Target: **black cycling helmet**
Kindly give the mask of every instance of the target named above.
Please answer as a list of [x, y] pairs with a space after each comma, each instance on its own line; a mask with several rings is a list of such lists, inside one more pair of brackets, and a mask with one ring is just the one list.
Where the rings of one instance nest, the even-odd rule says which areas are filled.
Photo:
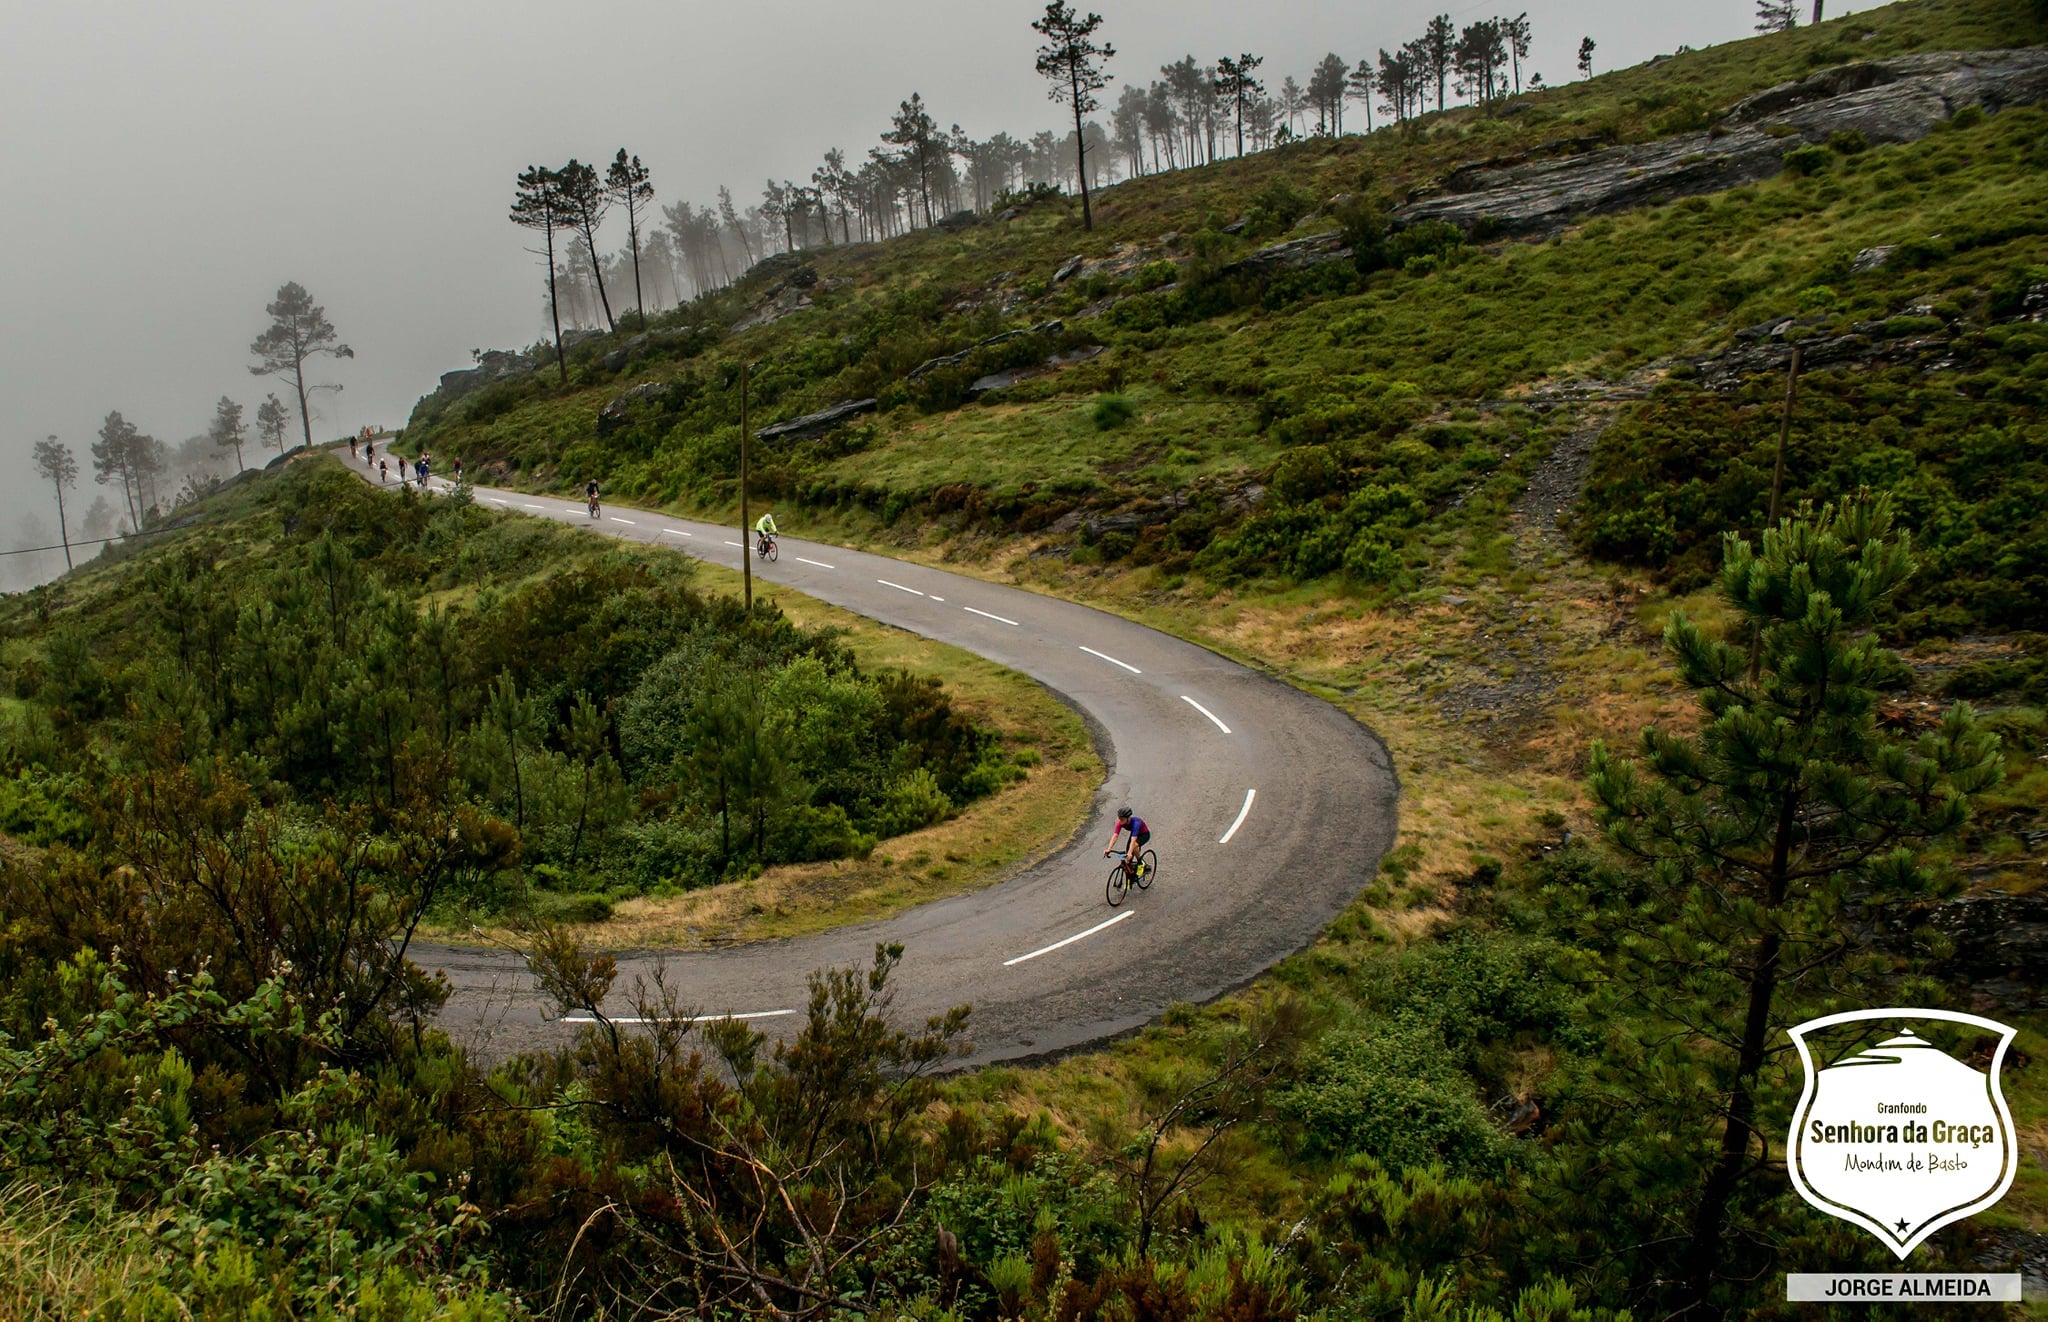
[[1132, 809], [1128, 806], [1118, 808], [1117, 817], [1119, 821], [1127, 821], [1131, 819], [1133, 815]]

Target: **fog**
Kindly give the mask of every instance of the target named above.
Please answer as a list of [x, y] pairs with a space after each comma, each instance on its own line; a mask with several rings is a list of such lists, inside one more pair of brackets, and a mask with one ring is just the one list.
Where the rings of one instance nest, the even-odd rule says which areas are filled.
[[[650, 166], [658, 202], [712, 202], [722, 182], [744, 203], [758, 200], [764, 178], [805, 180], [829, 146], [863, 158], [901, 99], [918, 90], [941, 125], [1024, 136], [1061, 122], [1031, 64], [1042, 0], [750, 0], [749, 4], [496, 1], [487, 4], [196, 0], [58, 5], [5, 0], [0, 96], [8, 172], [0, 443], [18, 478], [0, 491], [0, 548], [56, 531], [50, 486], [31, 479], [29, 446], [52, 433], [71, 445], [82, 472], [65, 505], [73, 537], [96, 494], [88, 446], [109, 409], [173, 447], [204, 430], [223, 393], [249, 406], [285, 386], [246, 371], [268, 300], [287, 279], [308, 287], [356, 354], [352, 361], [319, 360], [313, 378], [345, 387], [316, 399], [315, 438], [376, 424], [401, 426], [418, 396], [477, 349], [530, 344], [544, 334], [543, 274], [506, 218], [515, 173], [529, 163], [604, 162], [622, 145]], [[1104, 105], [1182, 55], [1261, 54], [1269, 89], [1333, 50], [1351, 62], [1414, 37], [1442, 1], [1093, 0], [1116, 51]], [[1452, 9], [1459, 23], [1528, 5], [1535, 69], [1554, 85], [1571, 79], [1581, 36], [1596, 39], [1598, 71], [1750, 34], [1752, 0], [1679, 5], [1626, 0], [1522, 0]], [[62, 571], [62, 556], [0, 556], [0, 585]], [[1872, 6], [1832, 0], [1829, 16]]]

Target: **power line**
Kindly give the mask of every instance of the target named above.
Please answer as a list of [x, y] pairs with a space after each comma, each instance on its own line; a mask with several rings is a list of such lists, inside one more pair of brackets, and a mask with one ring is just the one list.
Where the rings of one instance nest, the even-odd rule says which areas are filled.
[[[78, 541], [68, 543], [69, 548], [135, 539], [183, 530], [191, 525], [182, 525], [125, 533], [103, 538], [83, 538]], [[0, 551], [0, 555], [13, 555], [62, 551], [68, 548], [65, 543], [39, 547], [17, 548], [10, 550]]]

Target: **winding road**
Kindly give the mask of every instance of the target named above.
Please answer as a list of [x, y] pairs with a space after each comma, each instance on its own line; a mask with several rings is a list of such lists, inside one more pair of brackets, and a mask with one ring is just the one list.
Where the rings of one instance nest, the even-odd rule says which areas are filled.
[[[1244, 984], [1313, 940], [1370, 879], [1395, 833], [1398, 783], [1386, 749], [1370, 731], [1328, 703], [1192, 644], [1092, 608], [880, 556], [782, 537], [778, 563], [754, 562], [756, 578], [977, 654], [1027, 674], [1062, 696], [1088, 718], [1109, 771], [1088, 822], [1062, 851], [996, 885], [823, 934], [708, 951], [624, 954], [608, 1011], [628, 1016], [633, 983], [660, 970], [682, 1001], [706, 1017], [741, 1016], [768, 1032], [800, 1025], [811, 970], [868, 961], [878, 941], [901, 942], [906, 952], [893, 984], [895, 1012], [905, 1024], [971, 1002], [974, 1064], [1047, 1056], [1137, 1029], [1177, 1001], [1205, 1002]], [[418, 962], [445, 971], [455, 990], [440, 1019], [446, 1029], [492, 1054], [557, 1042], [573, 1022], [557, 1019], [516, 954], [489, 948], [415, 947]], [[583, 525], [610, 537], [656, 544], [735, 568], [746, 551], [736, 529], [609, 505], [594, 522], [581, 504], [538, 495], [472, 487], [484, 507]], [[1158, 883], [1112, 910], [1105, 904], [1103, 850], [1119, 803], [1147, 818], [1160, 860]]]

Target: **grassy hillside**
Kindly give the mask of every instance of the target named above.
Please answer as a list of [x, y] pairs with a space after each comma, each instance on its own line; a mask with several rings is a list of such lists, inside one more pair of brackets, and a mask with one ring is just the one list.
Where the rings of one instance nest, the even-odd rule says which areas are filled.
[[[1512, 115], [1463, 110], [1372, 135], [1315, 141], [1216, 166], [1127, 182], [1105, 193], [1097, 232], [1083, 235], [1065, 204], [1040, 202], [1018, 218], [846, 249], [810, 249], [663, 320], [696, 330], [674, 357], [603, 370], [604, 344], [583, 348], [566, 391], [546, 372], [451, 402], [424, 400], [404, 443], [464, 457], [472, 470], [547, 488], [601, 476], [622, 495], [703, 511], [734, 500], [738, 358], [756, 362], [755, 417], [771, 421], [851, 398], [879, 397], [881, 414], [826, 438], [757, 447], [757, 489], [807, 526], [909, 546], [953, 533], [1044, 536], [1054, 553], [1156, 566], [1159, 579], [1200, 570], [1197, 592], [1252, 576], [1411, 588], [1427, 580], [1428, 542], [1498, 530], [1488, 479], [1542, 452], [1556, 418], [1498, 406], [1548, 382], [1621, 378], [1677, 353], [1710, 351], [1738, 328], [1775, 316], [1818, 311], [1840, 327], [1929, 303], [1981, 322], [1995, 289], [2048, 259], [2039, 177], [2043, 112], [2020, 109], [1922, 143], [1843, 156], [1829, 169], [1580, 226], [1549, 241], [1395, 251], [1392, 267], [1367, 274], [1336, 265], [1259, 280], [1229, 274], [1230, 263], [1263, 243], [1351, 226], [1459, 165], [1574, 136], [1626, 141], [1705, 125], [1739, 95], [1848, 57], [2040, 41], [2044, 30], [2021, 3], [1899, 5], [1815, 28], [1690, 54], [1517, 101]], [[973, 378], [1092, 343], [1108, 349], [1092, 362], [968, 402]], [[729, 330], [795, 276], [814, 306], [752, 331]], [[1061, 328], [995, 345], [912, 381], [917, 365], [990, 336], [1057, 320]], [[1848, 262], [1866, 246], [1929, 241], [1910, 263], [1855, 276]], [[651, 382], [670, 388], [618, 426], [599, 426], [598, 411], [629, 388]], [[1277, 472], [1283, 453], [1329, 440], [1344, 450], [1295, 459], [1320, 471]], [[1111, 270], [1052, 284], [1069, 255], [1111, 262]], [[1129, 515], [1106, 541], [1058, 520]], [[1349, 511], [1316, 510], [1369, 487], [1393, 492]], [[1241, 538], [1254, 482], [1273, 496]], [[2017, 375], [2030, 354], [2021, 344], [1991, 367]], [[1274, 541], [1317, 543], [1307, 554], [1267, 556]]]

